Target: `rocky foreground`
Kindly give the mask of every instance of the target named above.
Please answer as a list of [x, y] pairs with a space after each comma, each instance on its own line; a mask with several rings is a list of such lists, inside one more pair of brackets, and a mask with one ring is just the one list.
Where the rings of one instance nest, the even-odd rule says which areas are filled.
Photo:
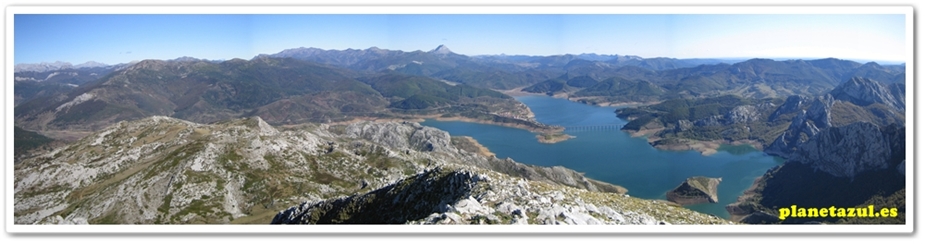
[[281, 212], [273, 219], [272, 224], [358, 224], [363, 223], [386, 224], [567, 224], [571, 225], [604, 224], [662, 225], [667, 224], [731, 224], [728, 221], [702, 214], [661, 201], [639, 199], [623, 194], [592, 192], [580, 189], [521, 179], [479, 169], [447, 167], [433, 169], [405, 179], [388, 186], [362, 194], [322, 201], [306, 202]]
[[341, 125], [308, 124], [281, 129], [270, 126], [257, 116], [214, 124], [201, 124], [159, 116], [114, 125], [71, 144], [16, 163], [14, 171], [14, 223], [19, 224], [192, 224], [277, 223], [526, 224], [727, 224], [731, 222], [659, 201], [645, 200], [627, 196], [625, 188], [585, 178], [581, 173], [561, 167], [539, 167], [483, 155], [479, 151], [457, 146], [447, 132], [413, 123], [388, 122]]

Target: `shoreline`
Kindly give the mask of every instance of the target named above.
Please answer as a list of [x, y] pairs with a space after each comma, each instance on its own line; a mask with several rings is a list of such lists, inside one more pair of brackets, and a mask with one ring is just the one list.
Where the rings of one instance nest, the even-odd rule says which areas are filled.
[[[344, 125], [361, 122], [412, 122], [419, 123], [423, 122], [427, 119], [433, 119], [439, 121], [455, 121], [473, 123], [486, 124], [526, 130], [531, 132], [537, 134], [537, 140], [542, 143], [555, 143], [576, 137], [562, 133], [564, 128], [555, 126], [545, 125], [551, 127], [546, 129], [512, 123], [503, 123], [459, 116], [445, 117], [441, 115], [420, 115], [403, 118], [382, 118], [368, 117], [354, 118], [350, 120], [327, 123], [324, 124], [333, 125]], [[545, 135], [554, 135], [554, 138], [545, 141]]]
[[557, 94], [549, 95], [546, 93], [536, 93], [520, 91], [528, 86], [522, 86], [524, 87], [519, 87], [508, 90], [494, 90], [513, 97], [522, 96], [544, 96], [559, 99], [565, 99], [573, 102], [580, 103], [592, 106], [603, 107], [614, 107], [612, 108], [629, 107], [652, 105], [657, 104], [664, 101], [648, 102], [615, 102], [591, 103], [587, 103], [580, 100], [583, 99], [588, 99], [597, 98], [597, 96], [583, 97], [572, 97], [565, 93], [561, 93]]
[[658, 132], [666, 128], [658, 128], [656, 129], [630, 130], [623, 131], [629, 133], [631, 137], [637, 138], [640, 137], [645, 137], [650, 145], [656, 149], [670, 151], [683, 151], [692, 150], [700, 152], [704, 156], [709, 156], [717, 153], [719, 148], [724, 145], [738, 146], [743, 145], [748, 145], [758, 151], [762, 151], [763, 147], [759, 142], [752, 140], [737, 140], [733, 141], [725, 140], [702, 141], [698, 140], [683, 138], [678, 138], [679, 143], [663, 144], [656, 145], [656, 143], [661, 141], [663, 138], [654, 135]]
[[568, 140], [569, 139], [576, 138], [576, 136], [574, 136], [562, 133], [557, 133], [555, 134], [544, 134], [536, 135], [537, 140], [541, 143], [550, 144], [552, 144]]
[[[433, 119], [439, 121], [456, 121], [474, 123], [495, 125], [526, 130], [536, 134], [537, 141], [541, 143], [551, 144], [567, 140], [576, 137], [562, 133], [565, 129], [561, 127], [555, 127], [555, 129], [538, 129], [518, 124], [506, 123], [502, 123], [491, 121], [487, 121], [465, 117], [454, 116], [452, 117], [430, 116], [425, 116], [428, 118], [419, 118], [421, 123], [426, 119]], [[551, 135], [553, 138], [546, 139], [547, 135]]]
[[496, 154], [490, 151], [488, 148], [481, 144], [475, 139], [469, 136], [457, 136], [462, 139], [466, 140], [471, 143], [476, 147], [478, 151], [477, 154], [488, 157], [496, 157]]

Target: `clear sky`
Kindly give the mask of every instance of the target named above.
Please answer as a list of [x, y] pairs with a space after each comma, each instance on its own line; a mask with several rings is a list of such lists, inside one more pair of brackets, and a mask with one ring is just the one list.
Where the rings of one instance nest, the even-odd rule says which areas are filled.
[[500, 54], [546, 55], [591, 53], [683, 58], [836, 58], [862, 60], [904, 61], [907, 50], [905, 46], [905, 24], [903, 15], [649, 15], [634, 14], [614, 15], [284, 15], [226, 15], [220, 14], [174, 15], [41, 15], [15, 14], [14, 19], [14, 64], [63, 61], [75, 64], [91, 61], [113, 64], [146, 59], [171, 59], [184, 56], [209, 59], [251, 58], [259, 54], [273, 54], [288, 48], [313, 47], [325, 49], [364, 49], [375, 46], [380, 48], [405, 51], [428, 50], [444, 44], [456, 53], [467, 55]]

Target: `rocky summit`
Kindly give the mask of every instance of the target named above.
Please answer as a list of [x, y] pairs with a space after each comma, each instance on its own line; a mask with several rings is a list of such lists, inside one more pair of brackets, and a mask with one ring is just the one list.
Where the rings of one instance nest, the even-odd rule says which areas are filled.
[[200, 124], [168, 117], [156, 116], [134, 121], [123, 121], [70, 144], [17, 162], [14, 174], [14, 223], [21, 224], [170, 224], [301, 223], [566, 224], [726, 224], [730, 222], [660, 201], [645, 200], [627, 196], [625, 188], [585, 178], [581, 173], [561, 167], [539, 167], [484, 155], [460, 147], [447, 132], [406, 122], [362, 122], [344, 125], [306, 124], [281, 127], [271, 126], [258, 117], [230, 120], [212, 124]]
[[853, 177], [861, 172], [879, 169], [885, 169], [890, 167], [889, 162], [893, 155], [890, 136], [897, 136], [883, 133], [877, 125], [865, 122], [858, 122], [843, 127], [829, 128], [820, 132], [814, 139], [802, 144], [800, 148], [795, 151], [791, 160], [810, 165], [814, 169], [839, 177]]
[[527, 180], [477, 168], [456, 165], [431, 169], [382, 188], [362, 194], [321, 201], [303, 203], [280, 212], [273, 220], [272, 224], [331, 224], [335, 223], [418, 224], [568, 224], [572, 225], [605, 224], [729, 224], [726, 220], [699, 213], [661, 201], [639, 199], [623, 194], [595, 192], [559, 185]]

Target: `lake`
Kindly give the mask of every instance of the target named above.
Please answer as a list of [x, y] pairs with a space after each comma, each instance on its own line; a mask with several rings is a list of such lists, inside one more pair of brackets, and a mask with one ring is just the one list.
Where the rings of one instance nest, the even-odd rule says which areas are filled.
[[[688, 205], [689, 209], [726, 218], [730, 217], [723, 207], [733, 202], [760, 176], [772, 167], [784, 163], [781, 158], [767, 155], [749, 146], [722, 146], [714, 155], [702, 156], [698, 151], [669, 151], [654, 149], [643, 137], [631, 138], [628, 133], [615, 129], [565, 131], [576, 138], [553, 144], [539, 143], [532, 132], [526, 130], [495, 125], [464, 122], [428, 120], [420, 124], [442, 129], [455, 136], [470, 136], [489, 149], [499, 158], [509, 157], [523, 163], [544, 166], [560, 165], [583, 173], [590, 178], [626, 187], [631, 196], [649, 199], [665, 199], [665, 193], [681, 184], [686, 178], [694, 176], [719, 177], [723, 179], [718, 188], [719, 203]], [[615, 116], [614, 107], [598, 107], [545, 96], [520, 96], [515, 98], [528, 106], [533, 112], [539, 122], [552, 125], [577, 126], [615, 125], [617, 129], [627, 122]]]

